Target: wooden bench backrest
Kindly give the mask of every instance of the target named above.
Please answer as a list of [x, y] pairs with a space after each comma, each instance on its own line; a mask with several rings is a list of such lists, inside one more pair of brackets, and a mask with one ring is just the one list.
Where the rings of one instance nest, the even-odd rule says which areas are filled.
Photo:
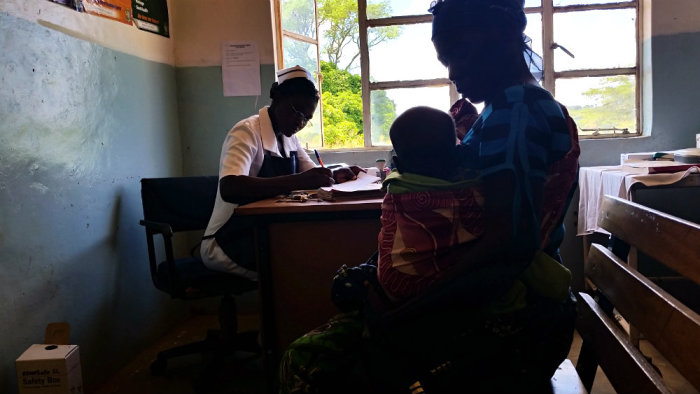
[[615, 197], [605, 196], [603, 200], [597, 224], [627, 243], [636, 246], [639, 250], [663, 263], [683, 276], [700, 285], [700, 225]]
[[[585, 273], [601, 293], [628, 322], [642, 333], [647, 340], [695, 387], [700, 389], [700, 316], [621, 260], [605, 247], [593, 243], [585, 265]], [[700, 284], [700, 226], [619, 198], [605, 196], [598, 222], [600, 226], [626, 242], [658, 260], [688, 278]], [[669, 393], [660, 376], [630, 341], [625, 331], [587, 294], [580, 294], [578, 328], [584, 340], [592, 344], [599, 363], [618, 393]]]

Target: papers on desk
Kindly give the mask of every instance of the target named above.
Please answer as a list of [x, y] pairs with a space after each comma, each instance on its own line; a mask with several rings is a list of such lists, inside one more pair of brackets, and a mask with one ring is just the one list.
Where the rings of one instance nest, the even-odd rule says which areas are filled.
[[319, 188], [318, 193], [318, 197], [324, 200], [332, 201], [340, 199], [364, 199], [379, 198], [383, 197], [385, 192], [382, 189], [381, 179], [375, 175], [378, 171], [376, 167], [368, 168], [366, 173], [360, 172], [355, 180], [345, 182], [328, 187]]

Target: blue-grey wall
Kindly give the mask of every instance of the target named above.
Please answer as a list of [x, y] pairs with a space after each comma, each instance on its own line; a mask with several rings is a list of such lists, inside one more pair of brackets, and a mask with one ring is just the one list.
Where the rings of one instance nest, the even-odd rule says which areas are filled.
[[80, 345], [84, 380], [88, 388], [108, 376], [182, 317], [183, 306], [154, 289], [148, 273], [144, 232], [137, 223], [141, 216], [139, 178], [149, 176], [182, 175], [183, 163], [177, 115], [175, 67], [147, 61], [80, 40], [4, 13], [0, 14], [0, 393], [16, 393], [15, 359], [31, 344], [43, 342], [45, 324], [54, 321], [67, 321], [71, 326], [71, 342]]
[[269, 88], [274, 81], [275, 71], [273, 65], [263, 64], [261, 68], [261, 96], [223, 97], [221, 66], [192, 67], [178, 67], [176, 73], [178, 91], [177, 98], [179, 110], [179, 122], [183, 140], [183, 153], [185, 173], [189, 175], [218, 175], [218, 170], [221, 146], [227, 133], [235, 123], [257, 113], [260, 108], [269, 103]]

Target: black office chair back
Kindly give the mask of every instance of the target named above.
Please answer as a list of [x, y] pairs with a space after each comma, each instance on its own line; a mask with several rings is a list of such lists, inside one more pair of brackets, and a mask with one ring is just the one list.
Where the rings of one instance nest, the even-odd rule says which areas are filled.
[[[173, 243], [173, 235], [178, 232], [200, 230], [205, 230], [212, 212], [217, 191], [218, 176], [197, 176], [193, 177], [148, 178], [141, 179], [141, 190], [144, 218], [141, 223], [146, 229], [148, 251], [151, 277], [154, 284], [157, 288], [168, 293], [173, 297], [189, 299], [230, 294], [238, 294], [258, 288], [256, 283], [236, 275], [210, 270], [201, 262], [197, 241], [188, 246], [188, 253], [184, 257], [182, 251], [176, 258]], [[156, 235], [162, 235], [165, 260], [158, 263], [154, 239]]]
[[[218, 176], [198, 176], [194, 177], [148, 178], [141, 179], [141, 193], [144, 217], [139, 223], [145, 226], [151, 277], [156, 288], [167, 293], [172, 297], [188, 300], [206, 297], [222, 297], [219, 313], [221, 330], [210, 330], [204, 340], [161, 351], [151, 366], [152, 373], [157, 374], [164, 372], [168, 358], [197, 353], [214, 353], [218, 354], [240, 350], [260, 351], [257, 342], [258, 332], [243, 334], [237, 333], [237, 322], [235, 301], [233, 296], [257, 289], [258, 283], [237, 275], [208, 269], [201, 260], [197, 240], [185, 237], [174, 237], [175, 233], [188, 231], [205, 230], [214, 207], [218, 182]], [[158, 262], [154, 238], [162, 237], [162, 251], [165, 255], [165, 259]], [[174, 244], [184, 240], [189, 240], [188, 250], [174, 251]], [[212, 378], [203, 378], [202, 382], [217, 382]], [[207, 366], [204, 371], [210, 370], [212, 366]], [[200, 392], [210, 392], [203, 388]]]
[[217, 192], [218, 176], [194, 176], [190, 177], [146, 178], [141, 180], [141, 194], [145, 220], [162, 223], [168, 223], [174, 232], [205, 229], [212, 213]]

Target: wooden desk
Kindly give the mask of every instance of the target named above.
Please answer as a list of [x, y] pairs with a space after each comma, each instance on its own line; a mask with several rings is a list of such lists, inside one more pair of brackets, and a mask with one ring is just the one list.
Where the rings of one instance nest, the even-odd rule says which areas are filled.
[[330, 301], [330, 287], [336, 271], [343, 263], [351, 266], [361, 264], [377, 250], [377, 239], [380, 228], [381, 199], [338, 201], [279, 202], [276, 197], [237, 207], [236, 215], [255, 215], [258, 270], [260, 277], [262, 305], [263, 343], [269, 363], [277, 363], [282, 351], [295, 339], [325, 322], [338, 311]]

